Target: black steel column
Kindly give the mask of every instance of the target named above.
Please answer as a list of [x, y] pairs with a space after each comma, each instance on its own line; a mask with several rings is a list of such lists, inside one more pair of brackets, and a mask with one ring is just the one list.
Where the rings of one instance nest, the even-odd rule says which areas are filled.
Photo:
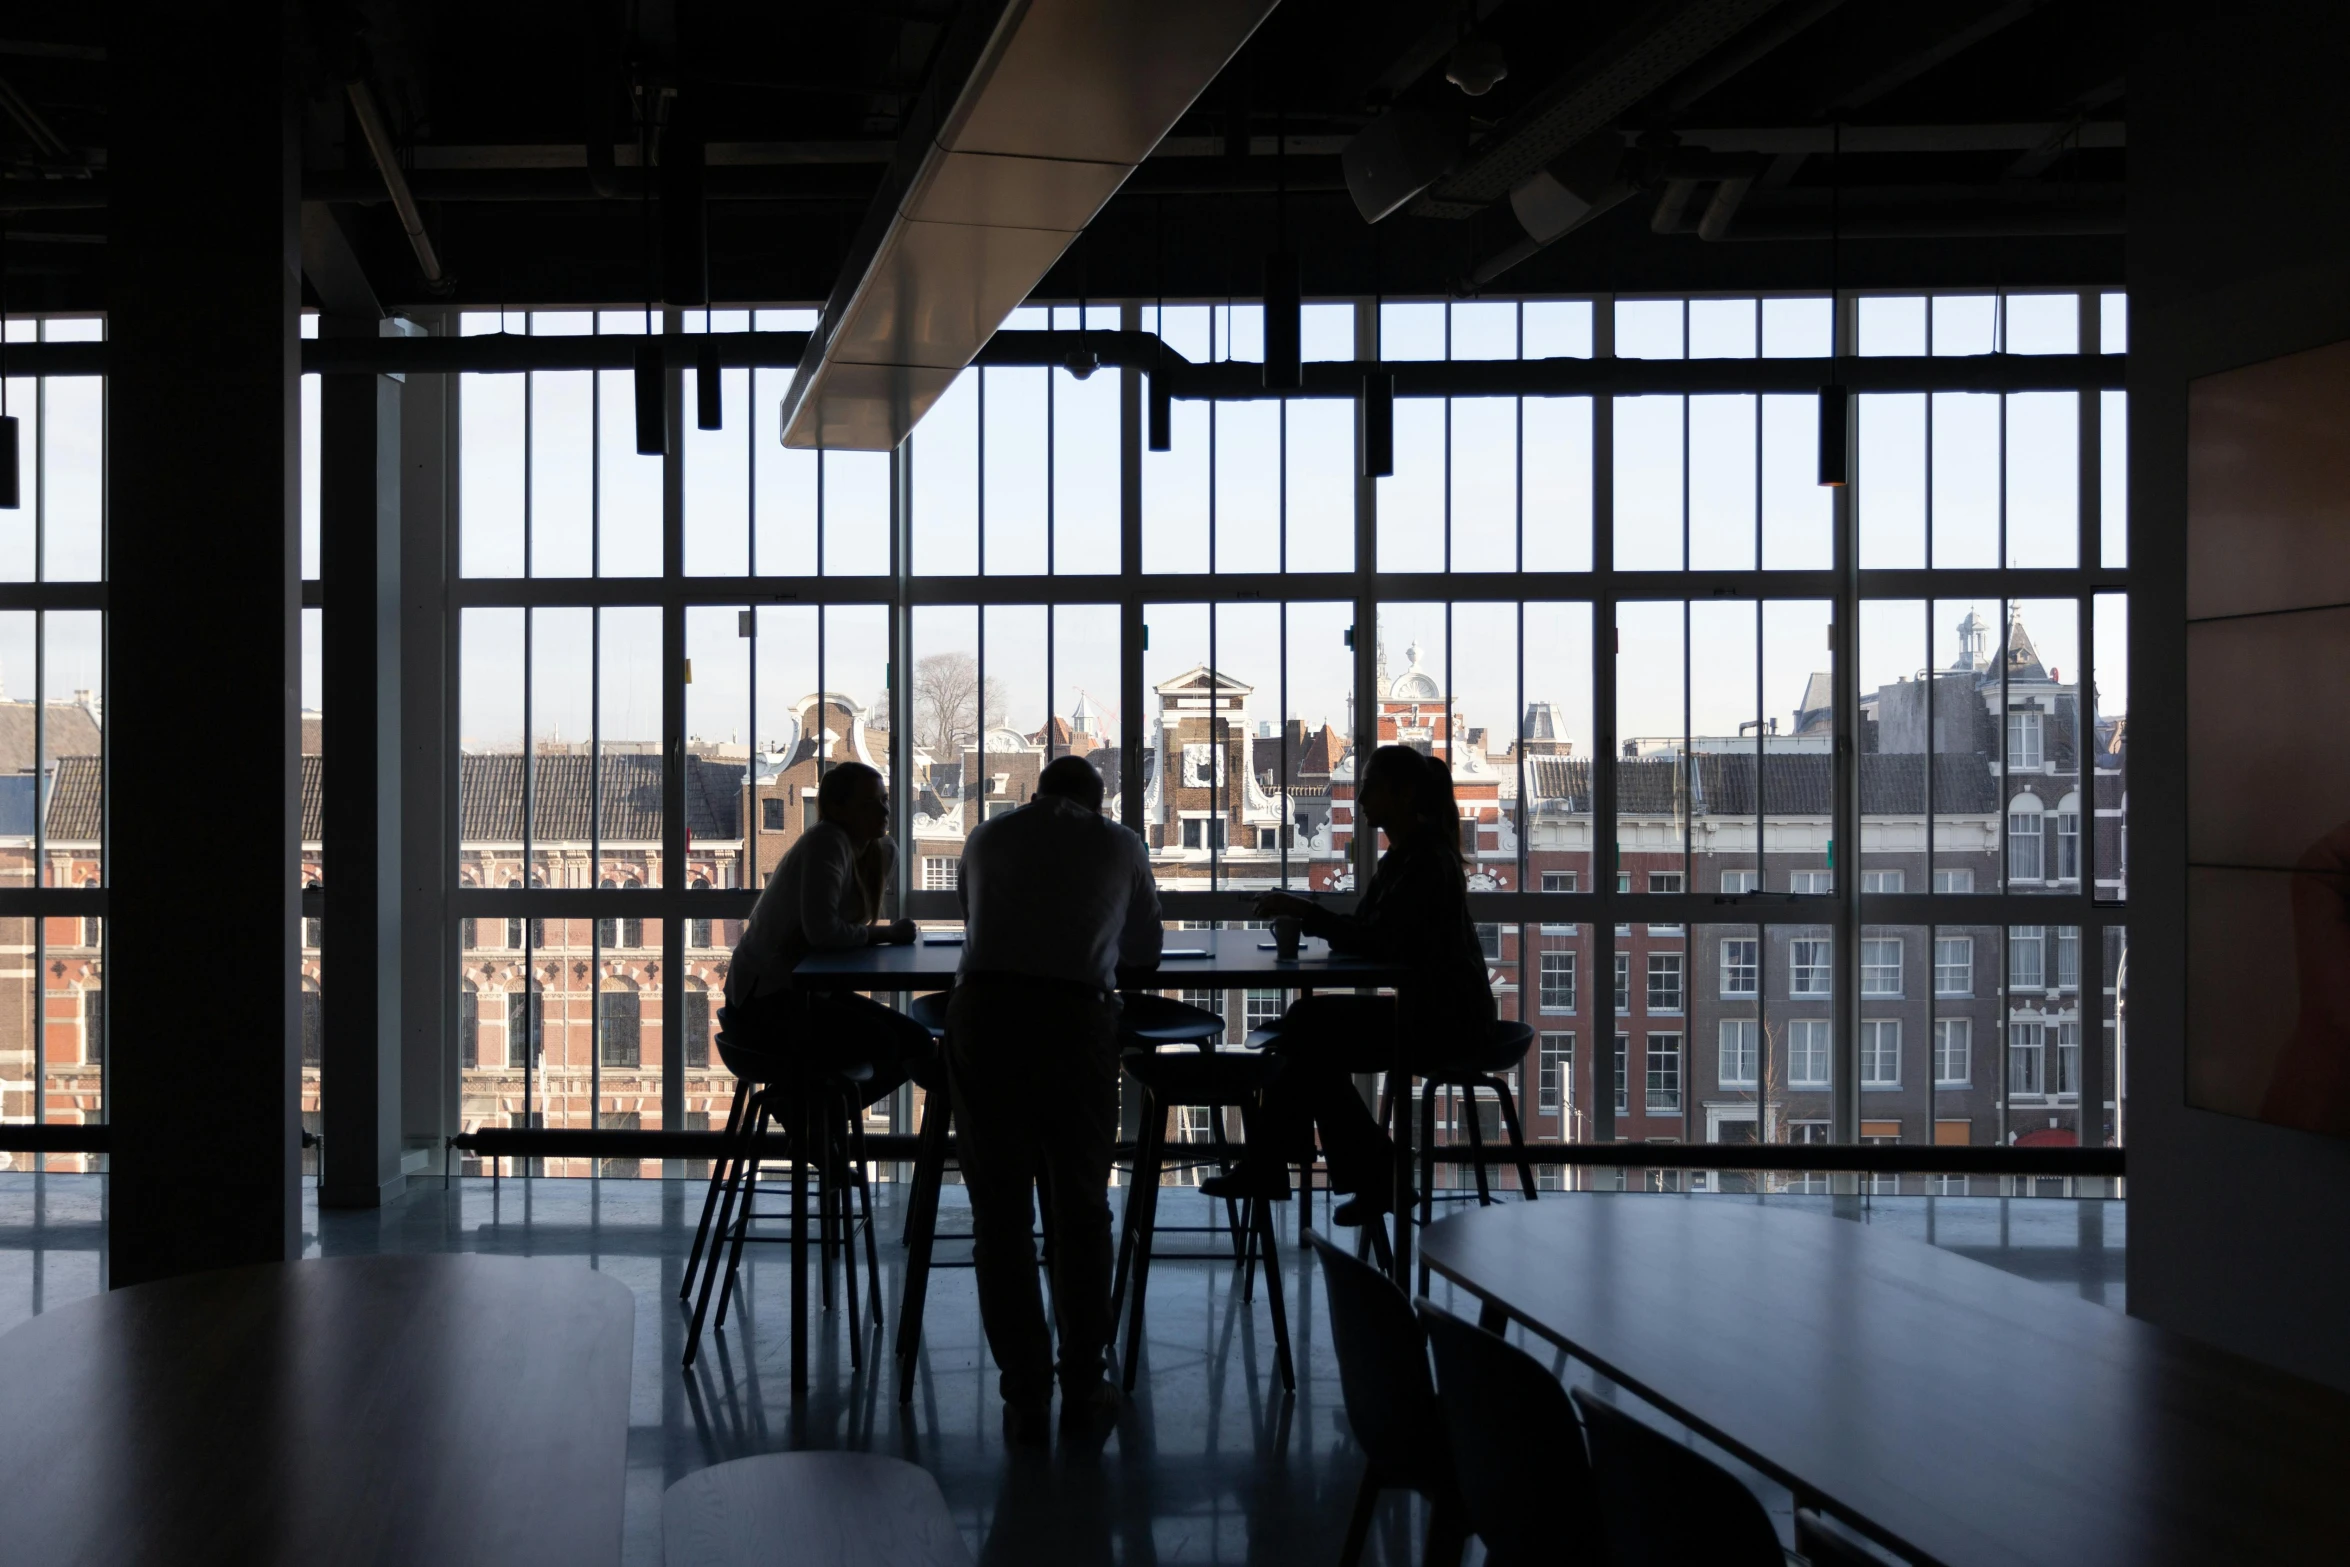
[[299, 1253], [297, 882], [299, 146], [283, 19], [277, 7], [189, 7], [127, 1], [108, 10], [110, 644], [109, 999], [112, 1012], [110, 1282], [120, 1287], [208, 1267], [279, 1260]]
[[[323, 877], [320, 1204], [331, 1207], [372, 1207], [401, 1193], [402, 985], [401, 864], [401, 384], [387, 376], [364, 373], [321, 377], [320, 486], [321, 671], [323, 690]], [[329, 315], [321, 323], [322, 337], [379, 335], [376, 320]]]

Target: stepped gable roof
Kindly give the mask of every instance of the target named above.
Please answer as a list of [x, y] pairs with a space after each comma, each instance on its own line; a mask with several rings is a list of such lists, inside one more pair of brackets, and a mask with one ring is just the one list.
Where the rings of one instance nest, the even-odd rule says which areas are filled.
[[1345, 743], [1335, 730], [1325, 723], [1317, 730], [1308, 731], [1292, 765], [1293, 772], [1299, 775], [1328, 775], [1344, 753]]
[[[621, 754], [597, 758], [577, 754], [537, 755], [531, 819], [535, 841], [585, 843], [598, 834], [603, 842], [659, 842], [661, 835], [662, 758], [653, 755]], [[518, 842], [523, 834], [525, 757], [516, 752], [462, 757], [460, 770], [461, 834], [467, 841]], [[743, 765], [739, 763], [715, 763], [690, 755], [685, 758], [687, 831], [696, 841], [740, 838], [738, 799]], [[600, 824], [591, 818], [591, 797], [599, 804]]]

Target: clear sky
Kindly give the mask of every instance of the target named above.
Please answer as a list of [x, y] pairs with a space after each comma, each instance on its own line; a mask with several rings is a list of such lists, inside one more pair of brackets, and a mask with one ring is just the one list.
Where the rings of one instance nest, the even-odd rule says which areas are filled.
[[[917, 574], [1104, 575], [1117, 569], [1117, 377], [1017, 367], [965, 373], [913, 436], [913, 567]], [[651, 575], [659, 570], [659, 462], [634, 455], [625, 372], [465, 377], [462, 562], [476, 576], [538, 575]], [[1857, 423], [1863, 565], [1906, 567], [1934, 566], [1995, 566], [2004, 511], [2009, 565], [2070, 566], [2077, 545], [2079, 404], [2065, 395], [1986, 395], [1863, 397]], [[1613, 542], [1621, 568], [1816, 569], [1830, 565], [1830, 495], [1815, 484], [1816, 399], [1730, 395], [1621, 398], [1615, 410]], [[1388, 570], [1587, 570], [1591, 557], [1592, 407], [1584, 398], [1402, 400], [1394, 476], [1379, 481], [1379, 559]], [[1145, 454], [1143, 568], [1147, 574], [1347, 570], [1354, 566], [1352, 405], [1303, 400], [1175, 405], [1174, 450]], [[726, 428], [685, 436], [687, 573], [811, 575], [886, 571], [888, 460], [879, 454], [785, 452], [773, 430], [789, 371], [728, 371]], [[1731, 733], [1760, 716], [1787, 724], [1812, 672], [1829, 669], [1827, 603], [1710, 601], [1619, 606], [1619, 732], [1626, 738], [1680, 734]], [[761, 608], [755, 658], [731, 606], [688, 612], [688, 731], [708, 740], [781, 741], [795, 700], [823, 684], [872, 703], [888, 683], [885, 613], [865, 606], [815, 608]], [[1528, 701], [1550, 701], [1580, 753], [1591, 743], [1588, 606], [1388, 604], [1379, 628], [1391, 678], [1413, 645], [1471, 723], [1508, 735]], [[1346, 725], [1348, 604], [1152, 605], [1145, 685], [1208, 661], [1253, 688], [1251, 718]], [[1117, 710], [1116, 610], [1105, 605], [993, 607], [919, 609], [914, 650], [981, 656], [1014, 728], [1033, 732], [1085, 692], [1106, 715]], [[1826, 300], [1619, 300], [1611, 322], [1624, 357], [1813, 356], [1828, 350]], [[2077, 313], [2070, 295], [1862, 300], [1857, 353], [1948, 353], [2073, 351]], [[1385, 305], [1379, 321], [1386, 359], [1589, 356], [1594, 307], [1565, 302]], [[514, 745], [521, 735], [522, 613], [475, 609], [465, 617], [462, 734], [467, 745]], [[603, 734], [614, 741], [657, 741], [659, 634], [654, 610], [606, 610], [600, 638]], [[542, 737], [583, 738], [591, 723], [591, 614], [539, 611], [532, 662], [533, 725]], [[1956, 655], [1954, 625], [1971, 607], [1994, 619], [1996, 603], [1867, 604], [1859, 649], [1865, 691]], [[1144, 322], [1192, 359], [1261, 358], [1261, 310], [1190, 303], [1144, 310]], [[2070, 601], [2017, 607], [2047, 664], [2078, 671], [2080, 633]], [[1344, 304], [1307, 307], [1307, 358], [1353, 358], [1355, 310]], [[641, 311], [533, 316], [537, 332], [642, 331]], [[2119, 614], [2100, 614], [2097, 642], [2111, 709], [2121, 707]], [[2120, 513], [2119, 395], [2106, 393], [2106, 513]], [[1075, 326], [1076, 310], [1016, 312], [1013, 327]], [[804, 328], [810, 312], [760, 311], [759, 329]], [[314, 561], [315, 492], [306, 484], [306, 563]], [[713, 330], [746, 330], [750, 313], [719, 311]], [[315, 380], [305, 383], [306, 430], [315, 431]], [[2103, 341], [2114, 346], [2119, 299], [2107, 308]], [[1095, 306], [1087, 324], [1114, 327], [1116, 309]]]

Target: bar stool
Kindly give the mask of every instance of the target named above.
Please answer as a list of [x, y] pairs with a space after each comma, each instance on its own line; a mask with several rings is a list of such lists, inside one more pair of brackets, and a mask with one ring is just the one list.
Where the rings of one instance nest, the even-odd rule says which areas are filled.
[[[1532, 1044], [1533, 1030], [1524, 1023], [1496, 1019], [1475, 1049], [1441, 1065], [1407, 1062], [1406, 1072], [1421, 1079], [1418, 1133], [1419, 1226], [1431, 1224], [1436, 1201], [1467, 1201], [1466, 1192], [1438, 1198], [1432, 1186], [1438, 1148], [1435, 1138], [1435, 1095], [1440, 1088], [1452, 1088], [1467, 1099], [1469, 1136], [1479, 1206], [1495, 1202], [1482, 1156], [1484, 1143], [1474, 1095], [1481, 1090], [1493, 1093], [1499, 1102], [1504, 1128], [1526, 1201], [1536, 1200], [1537, 1194], [1515, 1100], [1504, 1073], [1521, 1065]], [[1393, 1082], [1382, 1106], [1382, 1124], [1393, 1130]], [[1428, 1270], [1421, 1264], [1421, 1289], [1427, 1288]]]
[[[792, 1360], [795, 1393], [806, 1385], [806, 1248], [810, 1174], [816, 1176], [815, 1208], [824, 1304], [831, 1306], [831, 1263], [846, 1242], [844, 1285], [851, 1323], [852, 1370], [863, 1369], [853, 1234], [857, 1224], [856, 1202], [862, 1203], [868, 1295], [876, 1323], [882, 1313], [858, 1089], [871, 1078], [871, 1068], [862, 1064], [816, 1073], [783, 1052], [747, 1047], [729, 1036], [722, 1026], [716, 1040], [722, 1060], [737, 1078], [738, 1114], [731, 1116], [730, 1138], [712, 1175], [718, 1197], [714, 1220], [697, 1246], [702, 1275], [682, 1364], [693, 1365], [715, 1286], [720, 1297], [713, 1331], [723, 1329], [746, 1243], [788, 1241], [792, 1248]], [[751, 1235], [758, 1181], [766, 1161], [779, 1155], [791, 1162], [790, 1235]], [[783, 1127], [783, 1146], [772, 1156], [766, 1145], [771, 1124]], [[724, 1285], [717, 1282], [724, 1253]]]
[[[1202, 1105], [1214, 1110], [1238, 1108], [1248, 1132], [1263, 1088], [1279, 1065], [1275, 1058], [1236, 1052], [1194, 1053], [1129, 1049], [1122, 1054], [1123, 1069], [1142, 1089], [1142, 1129], [1125, 1213], [1120, 1249], [1120, 1274], [1132, 1287], [1130, 1302], [1113, 1292], [1113, 1321], [1123, 1306], [1128, 1314], [1123, 1373], [1123, 1387], [1131, 1392], [1137, 1375], [1160, 1176], [1164, 1161], [1166, 1113], [1174, 1105]], [[1277, 1248], [1269, 1201], [1253, 1197], [1246, 1200], [1242, 1259], [1243, 1300], [1252, 1300], [1255, 1264], [1262, 1260], [1275, 1342], [1276, 1364], [1283, 1391], [1294, 1392], [1294, 1377]]]
[[[1121, 992], [1120, 1052], [1188, 1045], [1199, 1051], [1213, 1051], [1225, 1035], [1226, 1021], [1216, 1012], [1150, 992]], [[1208, 1127], [1213, 1160], [1219, 1171], [1229, 1171], [1232, 1160], [1220, 1115], [1211, 1117]], [[1241, 1216], [1237, 1199], [1224, 1200], [1234, 1263], [1244, 1263]], [[1123, 1300], [1129, 1260], [1122, 1248], [1113, 1282], [1113, 1319], [1117, 1314], [1117, 1303]], [[1214, 1224], [1198, 1226], [1167, 1226], [1165, 1233], [1214, 1234]], [[1178, 1160], [1184, 1167], [1199, 1161]]]

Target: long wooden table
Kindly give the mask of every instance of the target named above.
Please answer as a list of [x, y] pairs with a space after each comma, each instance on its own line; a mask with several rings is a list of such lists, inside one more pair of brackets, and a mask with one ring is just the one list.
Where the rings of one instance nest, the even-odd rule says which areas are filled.
[[2350, 1557], [2350, 1398], [1951, 1252], [1847, 1220], [1730, 1198], [1624, 1194], [1544, 1194], [1541, 1201], [1467, 1212], [1430, 1228], [1422, 1261], [1484, 1302], [1489, 1315], [1514, 1319], [1836, 1515], [1919, 1563], [2145, 1567], [2214, 1562], [2338, 1563]]
[[634, 1301], [624, 1284], [579, 1265], [480, 1255], [369, 1256], [213, 1271], [114, 1291], [38, 1316], [0, 1339], [0, 1564], [331, 1563], [571, 1567], [619, 1561]]
[[[1409, 976], [1406, 967], [1367, 957], [1333, 953], [1324, 941], [1305, 940], [1299, 959], [1282, 960], [1274, 953], [1269, 930], [1168, 931], [1161, 963], [1154, 971], [1120, 974], [1121, 987], [1144, 990], [1203, 989], [1366, 989], [1396, 986]], [[858, 991], [931, 991], [953, 986], [963, 949], [961, 944], [932, 940], [930, 931], [917, 944], [811, 955], [794, 970], [797, 982]], [[1409, 1280], [1413, 1240], [1410, 1205], [1413, 1096], [1403, 1091], [1394, 1095], [1396, 1162], [1392, 1255], [1398, 1283]]]

